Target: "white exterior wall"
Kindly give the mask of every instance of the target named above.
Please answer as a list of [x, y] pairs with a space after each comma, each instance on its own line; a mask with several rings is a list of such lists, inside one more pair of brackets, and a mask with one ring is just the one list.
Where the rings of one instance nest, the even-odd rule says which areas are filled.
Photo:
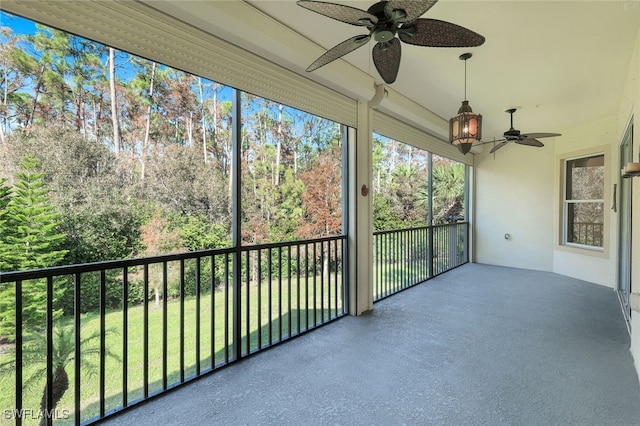
[[[544, 148], [537, 148], [512, 144], [503, 147], [494, 154], [489, 154], [491, 145], [485, 145], [485, 153], [476, 155], [475, 168], [475, 193], [474, 244], [475, 262], [504, 266], [545, 271], [551, 271], [553, 266], [553, 225], [555, 216], [552, 196], [554, 188], [554, 145], [560, 138], [546, 139]], [[505, 239], [505, 234], [509, 234], [511, 239]]]

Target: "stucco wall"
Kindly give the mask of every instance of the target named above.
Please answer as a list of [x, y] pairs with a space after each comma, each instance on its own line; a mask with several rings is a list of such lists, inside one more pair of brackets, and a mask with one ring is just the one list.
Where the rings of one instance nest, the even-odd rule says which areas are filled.
[[[552, 271], [553, 253], [553, 187], [554, 139], [546, 139], [544, 148], [537, 148], [512, 144], [506, 146], [493, 154], [488, 153], [489, 149], [483, 154], [476, 156], [475, 171], [475, 186], [476, 214], [474, 222], [474, 250], [476, 262], [504, 266], [547, 271]], [[511, 239], [505, 239], [505, 234], [509, 234]]]

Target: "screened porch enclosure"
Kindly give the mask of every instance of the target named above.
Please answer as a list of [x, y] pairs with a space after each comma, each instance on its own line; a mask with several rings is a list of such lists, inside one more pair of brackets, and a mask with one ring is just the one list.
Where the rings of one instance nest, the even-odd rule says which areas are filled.
[[[15, 192], [22, 175], [44, 188], [39, 203], [57, 214], [53, 223], [57, 261], [34, 263], [32, 258], [1, 266], [0, 378], [4, 419], [13, 424], [84, 424], [96, 422], [260, 352], [346, 316], [370, 312], [374, 303], [469, 262], [469, 174], [473, 160], [431, 133], [412, 127], [366, 103], [304, 78], [138, 2], [104, 3], [67, 2], [28, 4], [3, 2], [3, 23], [28, 17], [35, 20], [14, 26], [27, 32], [3, 35], [9, 54], [27, 55], [37, 68], [60, 74], [60, 79], [43, 81], [43, 86], [24, 84], [25, 101], [6, 104], [12, 118], [2, 122], [7, 141], [0, 165], [0, 196]], [[32, 81], [16, 63], [11, 73], [15, 83]], [[15, 209], [9, 209], [12, 223], [1, 230], [20, 229]], [[94, 22], [90, 28], [73, 22]], [[153, 24], [140, 24], [145, 15]]]

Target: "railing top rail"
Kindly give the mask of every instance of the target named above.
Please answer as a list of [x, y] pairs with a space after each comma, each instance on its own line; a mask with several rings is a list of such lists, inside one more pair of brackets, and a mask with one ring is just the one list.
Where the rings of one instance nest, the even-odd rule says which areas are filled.
[[237, 251], [249, 251], [291, 246], [294, 246], [345, 239], [345, 235], [332, 236], [312, 239], [300, 240], [254, 245], [245, 245], [238, 248], [231, 247], [202, 250], [187, 252], [176, 253], [140, 258], [95, 262], [73, 265], [66, 265], [23, 271], [13, 271], [0, 273], [0, 283], [7, 282], [12, 282], [36, 279], [54, 276], [61, 276], [103, 270], [111, 270], [174, 261], [184, 260], [228, 253], [233, 253]]
[[443, 224], [439, 224], [427, 226], [427, 225], [423, 226], [404, 228], [403, 229], [387, 230], [374, 231], [372, 235], [380, 235], [400, 232], [409, 231], [422, 230], [426, 230], [432, 228], [437, 228], [454, 226], [459, 225], [467, 225], [470, 223], [465, 221], [451, 223]]

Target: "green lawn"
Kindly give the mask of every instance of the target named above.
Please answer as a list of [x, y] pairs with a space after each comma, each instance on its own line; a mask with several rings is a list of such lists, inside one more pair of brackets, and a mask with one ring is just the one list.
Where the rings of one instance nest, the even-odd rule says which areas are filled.
[[[264, 347], [328, 320], [343, 312], [342, 283], [341, 276], [331, 275], [329, 282], [325, 281], [323, 290], [321, 277], [283, 279], [272, 283], [270, 292], [268, 283], [263, 282], [260, 288], [250, 284], [248, 292], [246, 282], [241, 287], [241, 310], [250, 305], [249, 318], [246, 311], [241, 311], [242, 354], [259, 350], [259, 345]], [[228, 361], [234, 360], [232, 304], [232, 289], [228, 289], [228, 321], [225, 328], [225, 292], [221, 290], [201, 295], [199, 302], [195, 297], [184, 300], [182, 316], [180, 300], [167, 301], [167, 382], [169, 386], [180, 381], [180, 319], [184, 317], [184, 378], [196, 375], [196, 354], [199, 347], [201, 371], [225, 363], [228, 349]], [[105, 402], [107, 411], [123, 405], [123, 313], [121, 309], [106, 313], [106, 329], [110, 330], [106, 337], [106, 346], [113, 353], [118, 354], [119, 360], [107, 356], [105, 370]], [[144, 385], [143, 325], [144, 321], [144, 309], [141, 305], [128, 308], [127, 381], [127, 400], [132, 401], [143, 397]], [[163, 303], [158, 306], [150, 300], [148, 311], [148, 372], [149, 394], [163, 389]], [[82, 421], [99, 415], [99, 375], [88, 376], [83, 369], [81, 391]], [[70, 412], [70, 419], [55, 421], [56, 425], [73, 423], [74, 409], [74, 369], [71, 363], [68, 368], [70, 386], [57, 407], [58, 413]], [[0, 410], [14, 408], [15, 375], [5, 374], [0, 377]], [[42, 380], [23, 390], [23, 408], [38, 410], [44, 382]], [[89, 313], [81, 316], [81, 336], [87, 336], [100, 329], [99, 313]], [[32, 365], [23, 367], [23, 379], [28, 379], [39, 366]], [[57, 323], [57, 327], [73, 327], [73, 318], [63, 317]], [[98, 364], [99, 360], [96, 355], [82, 355], [82, 363]], [[2, 424], [13, 424], [13, 420], [0, 416]], [[28, 419], [23, 424], [37, 424], [37, 420]], [[336, 285], [339, 296], [336, 300]], [[199, 346], [197, 341], [199, 329]]]

